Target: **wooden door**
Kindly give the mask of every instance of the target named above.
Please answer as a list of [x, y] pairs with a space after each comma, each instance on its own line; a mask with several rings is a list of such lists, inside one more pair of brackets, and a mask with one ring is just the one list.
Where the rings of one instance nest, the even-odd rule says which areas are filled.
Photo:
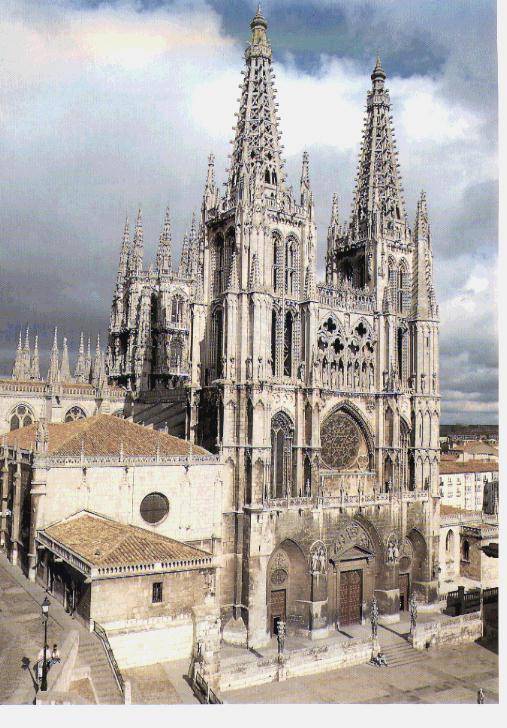
[[286, 623], [286, 590], [282, 589], [283, 590], [275, 590], [271, 591], [271, 615], [270, 619], [271, 621], [270, 630], [272, 635], [277, 634], [277, 626], [279, 621], [282, 620]]
[[400, 611], [408, 611], [409, 605], [409, 574], [399, 574], [399, 581], [400, 603]]
[[354, 570], [352, 571], [341, 572], [340, 577], [340, 597], [339, 620], [341, 626], [360, 623], [361, 619], [362, 587], [362, 574], [361, 570]]

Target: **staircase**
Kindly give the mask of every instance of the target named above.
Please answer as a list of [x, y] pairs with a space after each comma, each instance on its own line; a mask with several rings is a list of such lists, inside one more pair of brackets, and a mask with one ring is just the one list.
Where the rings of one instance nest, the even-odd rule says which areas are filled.
[[426, 655], [422, 652], [413, 648], [404, 636], [395, 633], [379, 626], [379, 631], [378, 636], [381, 650], [386, 657], [388, 668], [414, 664], [427, 659]]
[[118, 686], [102, 644], [97, 636], [93, 633], [84, 634], [80, 632], [79, 649], [74, 672], [74, 678], [78, 680], [79, 676], [87, 676], [92, 684], [97, 704], [123, 704], [123, 697]]

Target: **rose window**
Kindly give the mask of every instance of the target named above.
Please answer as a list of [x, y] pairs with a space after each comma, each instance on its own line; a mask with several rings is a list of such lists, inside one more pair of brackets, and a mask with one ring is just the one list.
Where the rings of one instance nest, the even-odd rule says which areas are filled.
[[366, 443], [360, 428], [353, 418], [344, 412], [336, 412], [328, 417], [323, 424], [321, 430], [321, 455], [324, 466], [334, 470], [363, 470], [368, 468], [368, 453]]

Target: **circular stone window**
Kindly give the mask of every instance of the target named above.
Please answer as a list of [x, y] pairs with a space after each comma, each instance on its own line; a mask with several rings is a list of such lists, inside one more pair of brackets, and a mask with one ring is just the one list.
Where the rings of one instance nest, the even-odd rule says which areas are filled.
[[140, 513], [145, 522], [152, 524], [158, 524], [169, 514], [169, 501], [162, 493], [151, 493], [143, 498], [140, 507]]
[[359, 427], [356, 423], [346, 412], [335, 412], [325, 420], [321, 428], [321, 454], [324, 465], [330, 469], [343, 470], [367, 467], [368, 461], [366, 444]]

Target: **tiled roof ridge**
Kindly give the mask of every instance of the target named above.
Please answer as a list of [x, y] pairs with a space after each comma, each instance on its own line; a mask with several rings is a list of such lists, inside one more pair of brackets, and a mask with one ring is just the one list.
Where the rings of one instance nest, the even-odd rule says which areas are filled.
[[[79, 557], [86, 561], [87, 557], [66, 544], [64, 535], [51, 535], [51, 529], [66, 526], [72, 521], [79, 520], [86, 525], [87, 520], [106, 521], [108, 528], [112, 530], [110, 548], [106, 548], [102, 545], [99, 553], [94, 552], [91, 563], [98, 568], [120, 567], [137, 565], [154, 562], [155, 557], [137, 558], [125, 558], [125, 552], [139, 552], [144, 545], [148, 549], [160, 545], [164, 550], [171, 547], [188, 549], [190, 553], [186, 557], [168, 556], [156, 557], [157, 563], [166, 561], [175, 563], [200, 559], [208, 559], [212, 557], [211, 553], [164, 535], [156, 533], [145, 528], [131, 524], [121, 523], [111, 517], [83, 509], [70, 516], [50, 525], [43, 529], [49, 537], [61, 543], [67, 548], [75, 552]], [[87, 540], [88, 544], [94, 544], [93, 533]]]
[[[127, 457], [156, 457], [159, 453], [160, 457], [173, 456], [188, 457], [192, 454], [198, 457], [214, 457], [209, 451], [184, 439], [110, 414], [99, 413], [89, 417], [65, 423], [48, 423], [48, 452], [49, 456], [78, 457], [82, 449], [90, 456], [104, 456], [119, 455], [122, 449]], [[7, 441], [28, 450], [34, 448], [37, 429], [37, 422], [26, 427], [7, 433]]]

